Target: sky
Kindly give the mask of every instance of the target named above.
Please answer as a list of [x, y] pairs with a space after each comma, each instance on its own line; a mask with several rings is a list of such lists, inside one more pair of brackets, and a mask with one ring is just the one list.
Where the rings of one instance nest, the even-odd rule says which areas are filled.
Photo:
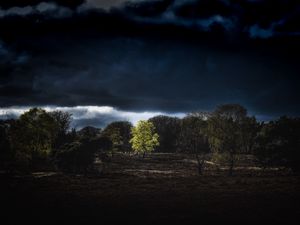
[[16, 117], [31, 107], [39, 106], [50, 110], [60, 109], [73, 113], [75, 128], [90, 125], [102, 127], [114, 120], [128, 120], [134, 123], [140, 119], [145, 119], [160, 114], [182, 117], [185, 113], [193, 111], [212, 111], [218, 104], [237, 103], [246, 107], [251, 115], [256, 115], [259, 120], [268, 120], [283, 115], [300, 116], [299, 91], [300, 10], [300, 2], [295, 0], [128, 0], [43, 0], [13, 0], [0, 3], [0, 118]]

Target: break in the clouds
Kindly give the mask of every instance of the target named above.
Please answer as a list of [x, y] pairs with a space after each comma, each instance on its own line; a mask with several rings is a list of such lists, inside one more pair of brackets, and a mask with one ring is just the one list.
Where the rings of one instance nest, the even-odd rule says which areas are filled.
[[[152, 117], [160, 115], [166, 115], [180, 118], [184, 116], [184, 113], [173, 113], [169, 114], [160, 112], [136, 112], [124, 111], [118, 110], [112, 107], [106, 106], [87, 106], [65, 107], [61, 107], [47, 106], [42, 108], [49, 112], [57, 110], [70, 113], [72, 116], [72, 122], [71, 126], [76, 129], [80, 129], [86, 126], [94, 126], [102, 128], [114, 121], [128, 121], [135, 124], [140, 120], [146, 120]], [[11, 107], [7, 108], [0, 108], [0, 119], [14, 118], [18, 118], [22, 114], [30, 109], [30, 107]]]

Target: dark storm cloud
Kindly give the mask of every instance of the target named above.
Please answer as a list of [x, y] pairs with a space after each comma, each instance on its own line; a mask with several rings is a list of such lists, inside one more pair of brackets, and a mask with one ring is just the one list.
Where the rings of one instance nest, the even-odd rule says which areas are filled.
[[7, 46], [4, 42], [0, 40], [0, 63], [1, 65], [5, 64], [20, 65], [27, 63], [30, 57], [26, 52], [17, 52]]
[[176, 25], [204, 31], [214, 31], [221, 28], [224, 33], [248, 33], [251, 38], [267, 38], [278, 35], [288, 35], [290, 32], [281, 33], [282, 27], [288, 27], [285, 23], [292, 23], [299, 32], [299, 23], [300, 5], [298, 0], [265, 0], [255, 1], [243, 0], [239, 1], [221, 0], [164, 0], [161, 1], [139, 1], [139, 3], [132, 4], [128, 3], [123, 9], [125, 14], [132, 19], [139, 21], [157, 24], [162, 23], [172, 24]]
[[0, 3], [0, 17], [16, 17], [35, 16], [32, 21], [35, 23], [46, 18], [63, 18], [73, 16], [78, 20], [78, 18], [85, 20], [89, 17], [88, 23], [92, 23], [95, 27], [98, 24], [109, 26], [114, 22], [126, 20], [130, 23], [141, 23], [145, 25], [170, 25], [192, 29], [198, 29], [204, 32], [222, 32], [228, 35], [241, 35], [245, 34], [252, 38], [268, 38], [279, 35], [296, 35], [299, 30], [299, 15], [300, 5], [298, 1], [294, 0], [264, 0], [258, 1], [240, 0], [242, 1], [228, 0], [112, 0], [89, 0], [83, 1], [79, 0], [75, 1], [66, 0], [62, 1], [45, 1], [33, 0], [24, 2], [16, 0], [9, 3]]
[[[286, 64], [279, 56], [271, 58], [251, 52], [241, 53], [237, 51], [229, 52], [224, 50], [208, 48], [202, 45], [186, 44], [176, 41], [159, 41], [137, 38], [100, 38], [93, 39], [68, 40], [61, 37], [59, 43], [55, 42], [55, 47], [51, 40], [39, 40], [38, 44], [44, 46], [42, 54], [33, 52], [27, 67], [22, 66], [22, 73], [17, 70], [12, 72], [8, 81], [1, 86], [2, 93], [1, 98], [2, 105], [41, 105], [45, 104], [58, 105], [110, 105], [120, 109], [137, 111], [148, 110], [177, 111], [187, 111], [199, 109], [212, 109], [217, 104], [228, 102], [238, 102], [247, 106], [256, 111], [266, 112], [279, 111], [299, 112], [299, 106], [291, 104], [298, 96], [296, 84], [299, 70], [295, 64]], [[274, 60], [282, 61], [277, 65]]]
[[[69, 106], [86, 105], [108, 105], [120, 110], [137, 111], [150, 111], [185, 112], [195, 110], [212, 110], [217, 104], [233, 102], [246, 105], [250, 111], [261, 115], [280, 114], [300, 114], [300, 108], [297, 103], [300, 70], [295, 56], [299, 53], [299, 3], [295, 1], [286, 1], [278, 0], [272, 1], [180, 0], [134, 1], [76, 1], [76, 5], [70, 1], [32, 1], [26, 5], [21, 1], [4, 5], [0, 2], [0, 40], [0, 101], [1, 107], [8, 106], [53, 105]], [[97, 122], [92, 118], [82, 118], [83, 123], [103, 124], [102, 120]]]

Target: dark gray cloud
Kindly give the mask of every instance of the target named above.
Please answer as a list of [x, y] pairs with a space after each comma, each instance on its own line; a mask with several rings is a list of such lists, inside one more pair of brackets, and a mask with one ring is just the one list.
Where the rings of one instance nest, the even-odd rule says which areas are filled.
[[[271, 115], [290, 114], [299, 115], [299, 67], [297, 59], [299, 52], [299, 2], [290, 0], [261, 1], [191, 0], [124, 1], [78, 1], [74, 4], [69, 1], [44, 1], [32, 0], [30, 4], [23, 4], [21, 0], [9, 5], [0, 4], [0, 73], [0, 107], [17, 106], [41, 106], [45, 105], [68, 106], [89, 105], [110, 106], [117, 110], [132, 111], [186, 112], [196, 110], [212, 110], [217, 104], [233, 102], [247, 106], [251, 112], [258, 114], [265, 118]], [[96, 121], [92, 118], [81, 118], [82, 124], [104, 124], [102, 120]]]
[[[47, 1], [31, 0], [26, 4], [22, 1], [16, 0], [9, 3], [0, 3], [0, 18], [11, 17], [19, 17], [34, 16], [33, 21], [35, 22], [46, 19], [61, 19], [73, 16], [77, 18], [83, 15], [87, 16], [92, 15], [92, 23], [98, 24], [103, 23], [110, 24], [112, 20], [121, 19], [129, 22], [140, 23], [147, 25], [171, 25], [195, 30], [197, 29], [203, 32], [212, 32], [221, 31], [227, 35], [247, 35], [251, 38], [269, 38], [274, 36], [289, 35], [299, 35], [299, 23], [300, 5], [298, 0], [267, 0], [255, 1], [243, 0], [239, 1], [221, 0], [108, 0], [82, 0], [72, 1], [68, 0], [60, 1]], [[94, 17], [98, 13], [100, 17]]]
[[5, 83], [3, 82], [0, 90], [2, 94], [0, 98], [3, 106], [16, 105], [41, 105], [45, 104], [58, 105], [108, 105], [124, 110], [140, 111], [145, 110], [178, 111], [185, 112], [198, 109], [207, 110], [213, 109], [217, 104], [228, 102], [238, 102], [262, 113], [269, 113], [276, 112], [281, 113], [290, 112], [299, 113], [299, 107], [295, 103], [299, 97], [297, 89], [299, 67], [291, 62], [286, 62], [283, 55], [272, 55], [271, 49], [261, 53], [253, 52], [246, 48], [243, 52], [213, 48], [200, 44], [191, 44], [175, 41], [150, 40], [145, 38], [130, 38], [126, 37], [83, 39], [72, 40], [60, 37], [58, 42], [47, 38], [43, 40], [30, 40], [31, 48], [36, 49], [34, 42], [44, 47], [33, 53], [26, 65], [20, 65], [11, 72]]

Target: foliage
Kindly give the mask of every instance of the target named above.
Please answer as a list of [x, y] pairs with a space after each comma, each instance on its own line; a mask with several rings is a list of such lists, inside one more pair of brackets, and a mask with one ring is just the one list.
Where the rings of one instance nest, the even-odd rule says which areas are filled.
[[162, 152], [176, 152], [178, 149], [178, 145], [177, 141], [179, 137], [180, 127], [180, 123], [181, 119], [167, 116], [160, 115], [162, 116], [156, 116], [148, 120], [153, 123], [156, 129], [156, 131], [159, 136], [159, 140], [160, 144], [156, 147], [155, 151]]
[[132, 145], [133, 150], [137, 153], [143, 153], [144, 157], [145, 153], [153, 151], [155, 147], [159, 145], [159, 139], [158, 141], [159, 136], [156, 132], [155, 134], [155, 128], [152, 122], [141, 120], [141, 122], [140, 120], [134, 128], [133, 126], [131, 130], [132, 136], [132, 140], [131, 138], [130, 142]]
[[101, 151], [105, 151], [112, 146], [110, 142], [107, 138], [98, 138], [94, 139], [87, 139], [66, 144], [56, 153], [55, 157], [55, 161], [59, 169], [67, 172], [80, 173], [87, 173], [88, 171], [93, 169], [93, 165], [95, 160], [95, 155]]
[[181, 120], [181, 127], [179, 135], [178, 142], [179, 147], [182, 152], [186, 152], [192, 154], [194, 154], [197, 160], [198, 166], [198, 171], [201, 175], [204, 168], [204, 166], [206, 155], [210, 150], [209, 148], [208, 141], [206, 133], [207, 129], [207, 121], [205, 121], [202, 117], [198, 117], [198, 116], [194, 114], [195, 115], [190, 115], [186, 117]]
[[206, 133], [207, 129], [207, 121], [206, 121], [201, 118], [193, 116], [187, 116], [182, 119], [181, 122], [180, 130], [179, 134], [178, 143], [179, 147], [182, 152], [187, 152], [196, 154], [201, 152], [206, 153], [210, 150], [209, 149], [208, 141]]
[[130, 145], [131, 133], [132, 124], [130, 122], [124, 121], [117, 121], [111, 123], [103, 130], [102, 135], [103, 136], [108, 137], [111, 141], [113, 145], [111, 149], [111, 153], [118, 152], [128, 152], [132, 150]]
[[247, 116], [247, 110], [243, 107], [236, 104], [220, 105], [208, 120], [208, 133], [210, 146], [213, 152], [218, 153], [227, 153], [222, 155], [226, 155], [229, 166], [229, 175], [232, 175], [233, 170], [235, 162], [237, 159], [237, 154], [244, 152], [252, 147], [255, 137], [257, 129], [257, 124], [255, 118], [251, 118]]
[[299, 172], [300, 168], [300, 118], [295, 118], [281, 117], [280, 119], [264, 124], [258, 136], [257, 141], [256, 147], [254, 153], [259, 163], [265, 167], [272, 166], [280, 166], [287, 167], [291, 168], [294, 172]]
[[68, 140], [70, 136], [68, 136], [68, 132], [70, 128], [71, 120], [72, 122], [72, 116], [70, 113], [61, 111], [54, 111], [49, 113], [48, 114], [53, 118], [55, 125], [55, 133], [53, 143], [53, 148], [56, 149], [60, 148], [64, 143], [68, 142]]
[[79, 139], [83, 139], [96, 138], [100, 136], [101, 134], [101, 129], [90, 126], [87, 126], [83, 128], [77, 132], [77, 135]]
[[201, 174], [205, 164], [206, 157], [211, 156], [216, 160], [229, 165], [229, 173], [231, 174], [238, 158], [243, 154], [254, 154], [258, 163], [264, 167], [271, 166], [290, 168], [296, 172], [300, 172], [300, 150], [300, 118], [281, 117], [280, 119], [266, 123], [258, 123], [254, 117], [249, 117], [245, 108], [237, 104], [220, 105], [213, 113], [194, 112], [181, 119], [164, 116], [157, 116], [145, 121], [140, 121], [134, 128], [129, 122], [121, 121], [110, 123], [101, 133], [101, 129], [92, 127], [86, 127], [78, 131], [74, 129], [70, 130], [71, 114], [59, 111], [49, 112], [39, 108], [33, 108], [23, 114], [17, 120], [0, 120], [0, 158], [1, 168], [7, 171], [20, 170], [41, 169], [53, 162], [62, 170], [74, 172], [85, 172], [92, 168], [95, 158], [107, 157], [107, 152], [112, 153], [118, 151], [126, 152], [132, 149], [137, 153], [145, 153], [155, 150], [172, 152], [179, 151], [195, 155], [198, 163], [198, 170]]
[[240, 121], [241, 137], [241, 148], [239, 151], [240, 153], [245, 154], [253, 154], [253, 149], [255, 145], [259, 131], [261, 130], [261, 124], [257, 122], [255, 117], [250, 117], [246, 116], [248, 117], [244, 117], [242, 121]]
[[56, 134], [56, 124], [54, 120], [45, 110], [38, 108], [33, 108], [21, 115], [19, 119], [14, 122], [11, 126], [10, 131], [10, 141], [11, 147], [14, 152], [15, 161], [22, 166], [28, 167], [32, 168], [41, 163], [45, 163], [51, 151], [53, 142], [55, 138]]
[[10, 124], [15, 121], [11, 120], [0, 120], [0, 169], [8, 169], [13, 160], [13, 156], [9, 140], [9, 134]]

